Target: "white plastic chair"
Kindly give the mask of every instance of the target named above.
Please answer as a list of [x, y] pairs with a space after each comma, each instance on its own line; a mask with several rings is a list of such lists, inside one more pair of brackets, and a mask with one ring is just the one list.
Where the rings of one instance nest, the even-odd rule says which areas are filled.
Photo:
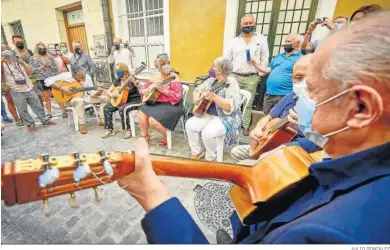
[[[167, 129], [167, 143], [168, 149], [172, 149], [172, 131], [171, 131]], [[183, 85], [182, 83], [183, 94], [183, 98], [184, 102], [186, 100], [189, 88], [187, 85]], [[182, 115], [179, 122], [181, 122], [182, 125], [183, 133], [186, 139], [187, 139], [186, 132], [185, 133], [185, 128], [184, 119]]]
[[[141, 105], [141, 103], [137, 104], [135, 104], [129, 105], [124, 108], [124, 115], [126, 116], [128, 110], [133, 108], [136, 107], [137, 107], [137, 109], [131, 110], [128, 115], [128, 116], [130, 120], [130, 126], [132, 137], [135, 137], [135, 123], [133, 115], [137, 112], [138, 112], [138, 110]], [[125, 122], [125, 128], [125, 129], [129, 129], [126, 126], [127, 126]]]
[[[242, 120], [244, 117], [244, 113], [248, 105], [251, 98], [251, 94], [249, 91], [242, 89], [240, 89], [240, 93], [241, 101], [240, 106], [243, 106], [242, 113]], [[222, 136], [217, 138], [217, 162], [221, 162], [223, 161], [224, 143], [225, 135]], [[239, 144], [238, 137], [237, 139], [237, 144]]]
[[[77, 112], [75, 112], [75, 108], [73, 107], [66, 107], [66, 111], [68, 112], [68, 126], [71, 126], [72, 121], [71, 114], [73, 117], [73, 122], [75, 127], [75, 131], [77, 132], [79, 131], [79, 127], [78, 118]], [[97, 111], [97, 105], [95, 104], [86, 104], [85, 106], [84, 104], [84, 109], [93, 108], [94, 112], [97, 122], [98, 125], [99, 123], [99, 115]]]

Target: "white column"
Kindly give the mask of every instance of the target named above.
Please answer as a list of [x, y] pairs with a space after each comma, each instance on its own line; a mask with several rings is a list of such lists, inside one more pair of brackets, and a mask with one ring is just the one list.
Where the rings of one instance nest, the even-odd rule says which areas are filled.
[[226, 0], [226, 8], [225, 21], [224, 34], [223, 49], [224, 52], [230, 42], [236, 35], [236, 29], [238, 16], [239, 0]]
[[169, 0], [163, 0], [163, 19], [164, 36], [164, 40], [165, 54], [166, 52], [169, 56], [170, 54], [170, 24], [169, 5]]
[[128, 19], [126, 11], [126, 0], [114, 0], [116, 1], [112, 1], [112, 9], [114, 22], [115, 36], [118, 37], [122, 38], [123, 41], [129, 40], [130, 33], [129, 35]]

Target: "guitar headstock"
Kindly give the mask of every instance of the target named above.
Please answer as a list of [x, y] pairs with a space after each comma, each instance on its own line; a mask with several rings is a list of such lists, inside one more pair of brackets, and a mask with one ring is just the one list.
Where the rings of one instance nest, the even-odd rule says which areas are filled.
[[44, 154], [39, 158], [35, 159], [19, 160], [3, 164], [2, 169], [2, 200], [4, 200], [6, 205], [20, 204], [39, 200], [43, 200], [46, 208], [48, 203], [48, 198], [68, 193], [71, 195], [70, 204], [73, 208], [78, 206], [75, 200], [75, 192], [81, 190], [89, 188], [94, 188], [95, 198], [99, 199], [96, 187], [105, 184], [109, 183], [132, 172], [134, 168], [134, 155], [129, 153], [99, 151], [95, 153], [80, 154], [76, 152], [69, 155], [59, 156], [51, 156]]

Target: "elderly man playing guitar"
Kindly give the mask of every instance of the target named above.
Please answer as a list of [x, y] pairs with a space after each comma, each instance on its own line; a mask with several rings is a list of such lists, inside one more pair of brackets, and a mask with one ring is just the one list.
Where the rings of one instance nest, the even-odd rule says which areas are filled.
[[[320, 146], [330, 155], [331, 160], [310, 164], [310, 174], [301, 180], [301, 189], [280, 193], [280, 204], [273, 207], [274, 213], [267, 219], [248, 225], [240, 224], [233, 214], [232, 223], [235, 243], [294, 244], [314, 243], [331, 244], [390, 244], [390, 238], [390, 97], [390, 58], [388, 54], [390, 37], [390, 11], [384, 11], [365, 17], [354, 24], [329, 36], [322, 46], [313, 54], [296, 107], [300, 129], [308, 139]], [[207, 239], [178, 199], [170, 197], [167, 186], [159, 179], [153, 170], [146, 142], [142, 139], [137, 142], [135, 171], [119, 180], [118, 184], [134, 195], [134, 197], [147, 212], [141, 223], [149, 243], [178, 243], [183, 244], [208, 243]]]
[[91, 77], [87, 74], [84, 71], [81, 67], [72, 64], [71, 69], [72, 72], [65, 72], [52, 77], [47, 78], [45, 81], [45, 86], [54, 88], [53, 95], [55, 99], [59, 102], [65, 102], [65, 105], [68, 105], [74, 107], [76, 111], [78, 116], [78, 120], [81, 134], [86, 134], [88, 131], [85, 125], [85, 111], [84, 107], [85, 103], [100, 103], [100, 118], [99, 125], [102, 126], [104, 125], [104, 107], [107, 102], [107, 97], [102, 94], [104, 89], [98, 88], [96, 92]]
[[[254, 130], [250, 132], [250, 136], [254, 141], [254, 143], [267, 143], [275, 145], [284, 141], [277, 142], [271, 140], [276, 140], [279, 138], [269, 138], [271, 142], [263, 141], [267, 138], [268, 134], [264, 131], [267, 126], [272, 126], [273, 120], [279, 120], [284, 118], [285, 122], [291, 124], [296, 127], [296, 113], [292, 110], [297, 101], [299, 92], [302, 88], [303, 79], [305, 78], [307, 69], [310, 63], [311, 55], [309, 55], [299, 58], [293, 68], [292, 80], [294, 92], [282, 98], [275, 107], [271, 109], [270, 113], [261, 119], [257, 124]], [[243, 160], [250, 159], [257, 159], [261, 153], [257, 155], [253, 152], [251, 152], [251, 145], [240, 145], [234, 147], [231, 152], [231, 156], [236, 163]], [[299, 130], [292, 134], [287, 134], [287, 136], [291, 136], [284, 142], [288, 142], [290, 139], [295, 141], [308, 152], [311, 153], [320, 149], [319, 147], [304, 138], [303, 132]], [[280, 124], [280, 121], [276, 122]], [[282, 126], [280, 129], [284, 129]]]

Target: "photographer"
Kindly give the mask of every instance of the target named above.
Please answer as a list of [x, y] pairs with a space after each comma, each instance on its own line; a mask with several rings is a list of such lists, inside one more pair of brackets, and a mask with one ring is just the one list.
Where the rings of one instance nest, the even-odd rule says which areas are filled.
[[313, 32], [317, 26], [318, 24], [319, 26], [328, 28], [331, 33], [337, 30], [339, 30], [343, 28], [348, 24], [349, 20], [349, 18], [345, 16], [338, 16], [332, 22], [330, 18], [325, 17], [321, 18], [317, 18], [317, 19], [310, 23], [309, 27], [305, 34], [303, 43], [302, 44], [301, 49], [303, 54], [305, 54], [314, 53], [316, 49], [320, 46], [323, 41], [324, 40], [316, 40], [312, 42], [310, 42], [311, 37]]
[[114, 46], [112, 47], [111, 52], [111, 53], [108, 58], [108, 63], [116, 65], [122, 63], [126, 65], [131, 72], [133, 68], [131, 58], [136, 56], [135, 55], [133, 50], [128, 43], [122, 43], [122, 42], [121, 38], [114, 38], [113, 41]]
[[2, 55], [2, 62], [1, 67], [2, 77], [4, 80], [4, 82], [10, 89], [11, 94], [15, 104], [23, 121], [28, 127], [29, 131], [35, 131], [36, 129], [34, 120], [29, 113], [27, 105], [29, 105], [43, 125], [55, 125], [55, 123], [50, 121], [50, 117], [46, 116], [44, 110], [36, 93], [33, 89], [32, 83], [27, 74], [32, 74], [32, 68], [22, 60], [18, 60], [11, 50], [8, 48], [1, 51]]

